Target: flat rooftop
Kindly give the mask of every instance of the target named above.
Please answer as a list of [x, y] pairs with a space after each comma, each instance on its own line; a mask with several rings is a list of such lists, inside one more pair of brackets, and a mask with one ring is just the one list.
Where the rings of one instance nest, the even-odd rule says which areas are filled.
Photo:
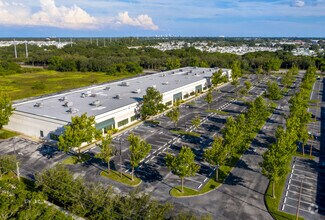
[[212, 76], [213, 73], [218, 70], [215, 68], [206, 68], [187, 67], [179, 69], [157, 73], [150, 75], [143, 76], [95, 86], [91, 86], [78, 89], [64, 93], [57, 94], [41, 98], [37, 98], [15, 104], [16, 111], [23, 112], [55, 119], [63, 121], [70, 122], [72, 116], [81, 115], [86, 112], [88, 116], [96, 116], [115, 110], [142, 100], [143, 95], [145, 95], [147, 88], [155, 85], [158, 91], [164, 93], [176, 89]]

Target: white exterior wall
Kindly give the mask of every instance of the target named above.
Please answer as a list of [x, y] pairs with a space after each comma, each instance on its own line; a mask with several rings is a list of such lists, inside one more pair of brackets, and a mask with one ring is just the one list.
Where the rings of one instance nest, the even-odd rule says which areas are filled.
[[[135, 115], [136, 113], [137, 103], [135, 103], [115, 110], [107, 113], [103, 114], [100, 115], [95, 118], [96, 123], [99, 123], [110, 119], [113, 118], [115, 119], [115, 128], [119, 129], [123, 129], [122, 128], [130, 125], [131, 123], [131, 117]], [[129, 119], [129, 123], [121, 127], [118, 127], [118, 122], [128, 118]], [[133, 123], [137, 121], [132, 122]]]
[[8, 125], [4, 126], [4, 128], [10, 130], [18, 132], [26, 135], [31, 137], [40, 138], [40, 131], [43, 131], [44, 137], [49, 138], [49, 134], [54, 131], [61, 130], [63, 126], [67, 124], [68, 122], [61, 121], [54, 119], [44, 117], [15, 111], [10, 118]]
[[163, 102], [164, 104], [170, 101], [173, 101], [173, 95], [178, 93], [182, 92], [182, 99], [184, 99], [184, 95], [187, 93], [189, 93], [189, 94], [194, 91], [196, 86], [202, 85], [202, 89], [206, 85], [207, 81], [208, 80], [204, 79], [197, 82], [184, 86], [168, 92], [163, 93]]

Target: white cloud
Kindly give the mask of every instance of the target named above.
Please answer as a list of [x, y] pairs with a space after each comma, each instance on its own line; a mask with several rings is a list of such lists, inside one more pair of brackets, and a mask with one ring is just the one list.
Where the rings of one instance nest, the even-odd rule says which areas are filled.
[[40, 0], [40, 9], [32, 14], [31, 12], [31, 8], [19, 2], [11, 2], [4, 0], [0, 0], [0, 25], [14, 26], [12, 25], [21, 26], [46, 26], [71, 29], [90, 29], [103, 28], [103, 27], [127, 25], [149, 30], [157, 30], [158, 26], [154, 24], [151, 17], [146, 14], [142, 14], [134, 18], [130, 17], [127, 12], [119, 13], [117, 17], [110, 16], [112, 17], [97, 18], [91, 15], [75, 4], [69, 7], [56, 5], [55, 0]]
[[30, 19], [31, 25], [41, 25], [57, 27], [77, 29], [80, 28], [95, 28], [98, 24], [98, 20], [90, 15], [85, 11], [76, 5], [68, 8], [64, 6], [57, 7], [54, 0], [40, 0], [41, 10], [31, 15]]
[[294, 0], [292, 4], [292, 6], [297, 7], [301, 7], [305, 6], [305, 1], [303, 0]]
[[152, 18], [145, 14], [137, 16], [138, 17], [132, 18], [130, 17], [127, 11], [126, 11], [118, 14], [118, 15], [116, 18], [116, 24], [121, 25], [128, 25], [133, 26], [140, 27], [147, 30], [158, 30], [158, 26], [153, 23]]

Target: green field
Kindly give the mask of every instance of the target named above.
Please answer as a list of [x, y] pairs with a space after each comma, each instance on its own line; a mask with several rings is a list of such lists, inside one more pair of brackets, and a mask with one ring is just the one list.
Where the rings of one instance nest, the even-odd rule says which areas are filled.
[[81, 87], [120, 79], [135, 76], [130, 74], [128, 75], [111, 76], [104, 73], [92, 72], [61, 72], [45, 70], [44, 71], [27, 73], [8, 75], [0, 76], [0, 86], [1, 90], [7, 93], [14, 100], [21, 99], [29, 97], [42, 95]]

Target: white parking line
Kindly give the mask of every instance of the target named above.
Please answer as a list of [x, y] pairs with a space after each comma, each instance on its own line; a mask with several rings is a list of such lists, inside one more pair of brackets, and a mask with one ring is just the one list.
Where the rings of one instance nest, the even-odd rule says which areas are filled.
[[208, 179], [209, 178], [205, 178], [204, 182], [206, 182]]
[[202, 183], [201, 183], [198, 188], [201, 188], [202, 187]]

